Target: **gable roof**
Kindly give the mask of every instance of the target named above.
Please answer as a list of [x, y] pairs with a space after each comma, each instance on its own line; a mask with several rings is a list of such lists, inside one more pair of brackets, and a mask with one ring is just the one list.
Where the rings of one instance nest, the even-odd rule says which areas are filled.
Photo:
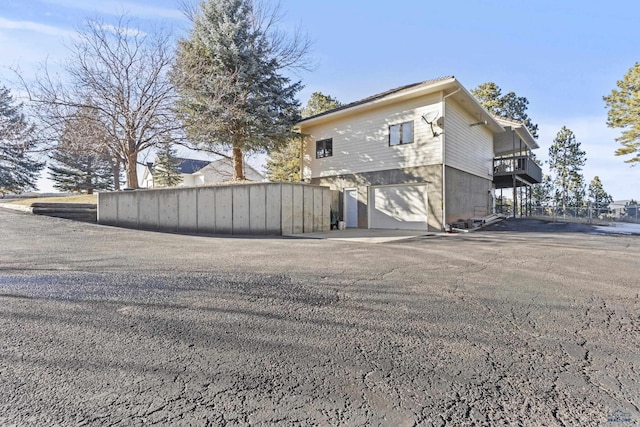
[[177, 158], [180, 162], [179, 167], [180, 173], [185, 174], [192, 174], [202, 169], [212, 162], [209, 161], [183, 158]]
[[367, 104], [398, 92], [419, 86], [428, 85], [441, 81], [452, 79], [454, 79], [453, 75], [439, 78], [422, 82], [410, 84], [391, 89], [381, 93], [367, 97], [363, 99], [340, 106], [334, 109], [328, 110], [303, 119], [298, 123], [300, 123], [343, 110], [349, 109], [359, 105]]
[[[233, 177], [233, 161], [230, 159], [224, 157], [219, 159], [211, 161], [205, 167], [205, 168], [217, 171], [224, 171], [228, 172]], [[243, 162], [244, 171], [246, 176], [248, 180], [260, 181], [264, 179], [264, 175], [258, 171], [249, 164], [247, 162]]]
[[451, 96], [466, 110], [481, 120], [486, 120], [489, 127], [494, 133], [504, 132], [503, 128], [496, 120], [478, 101], [454, 76], [447, 76], [412, 84], [406, 85], [377, 94], [301, 120], [295, 125], [300, 126], [307, 126], [317, 124], [350, 114], [374, 108], [379, 105], [384, 105], [403, 100], [439, 92], [443, 92], [445, 97]]

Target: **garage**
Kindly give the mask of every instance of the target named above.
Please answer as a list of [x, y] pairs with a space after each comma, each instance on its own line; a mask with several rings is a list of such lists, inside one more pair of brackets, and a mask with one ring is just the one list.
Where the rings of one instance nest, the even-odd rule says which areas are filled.
[[373, 186], [369, 187], [369, 228], [380, 229], [394, 229], [427, 230], [428, 205], [427, 200], [427, 183], [404, 184]]

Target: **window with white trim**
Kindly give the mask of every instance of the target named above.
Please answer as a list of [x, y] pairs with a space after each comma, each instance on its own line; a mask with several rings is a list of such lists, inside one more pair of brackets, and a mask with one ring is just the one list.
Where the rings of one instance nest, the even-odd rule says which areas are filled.
[[316, 158], [332, 157], [332, 138], [328, 138], [330, 139], [327, 139], [316, 141]]
[[392, 146], [408, 144], [413, 142], [413, 121], [406, 122], [389, 126], [389, 145]]

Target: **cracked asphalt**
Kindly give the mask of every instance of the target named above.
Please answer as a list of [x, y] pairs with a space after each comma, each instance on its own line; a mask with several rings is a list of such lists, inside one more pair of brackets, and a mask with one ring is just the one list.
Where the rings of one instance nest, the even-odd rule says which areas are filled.
[[303, 239], [190, 236], [120, 229], [0, 210], [0, 426], [268, 425], [383, 425], [387, 426], [530, 425], [560, 426], [637, 425], [640, 421], [640, 236], [590, 235], [579, 231], [529, 227], [524, 233], [511, 226], [463, 235], [423, 237], [382, 244]]

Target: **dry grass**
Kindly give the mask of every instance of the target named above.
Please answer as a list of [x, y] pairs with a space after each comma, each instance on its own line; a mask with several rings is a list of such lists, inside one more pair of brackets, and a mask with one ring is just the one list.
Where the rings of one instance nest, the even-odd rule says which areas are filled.
[[33, 203], [39, 202], [50, 203], [97, 203], [97, 194], [89, 195], [83, 195], [66, 196], [58, 197], [49, 197], [33, 198], [14, 201], [9, 203], [17, 205], [30, 206]]

